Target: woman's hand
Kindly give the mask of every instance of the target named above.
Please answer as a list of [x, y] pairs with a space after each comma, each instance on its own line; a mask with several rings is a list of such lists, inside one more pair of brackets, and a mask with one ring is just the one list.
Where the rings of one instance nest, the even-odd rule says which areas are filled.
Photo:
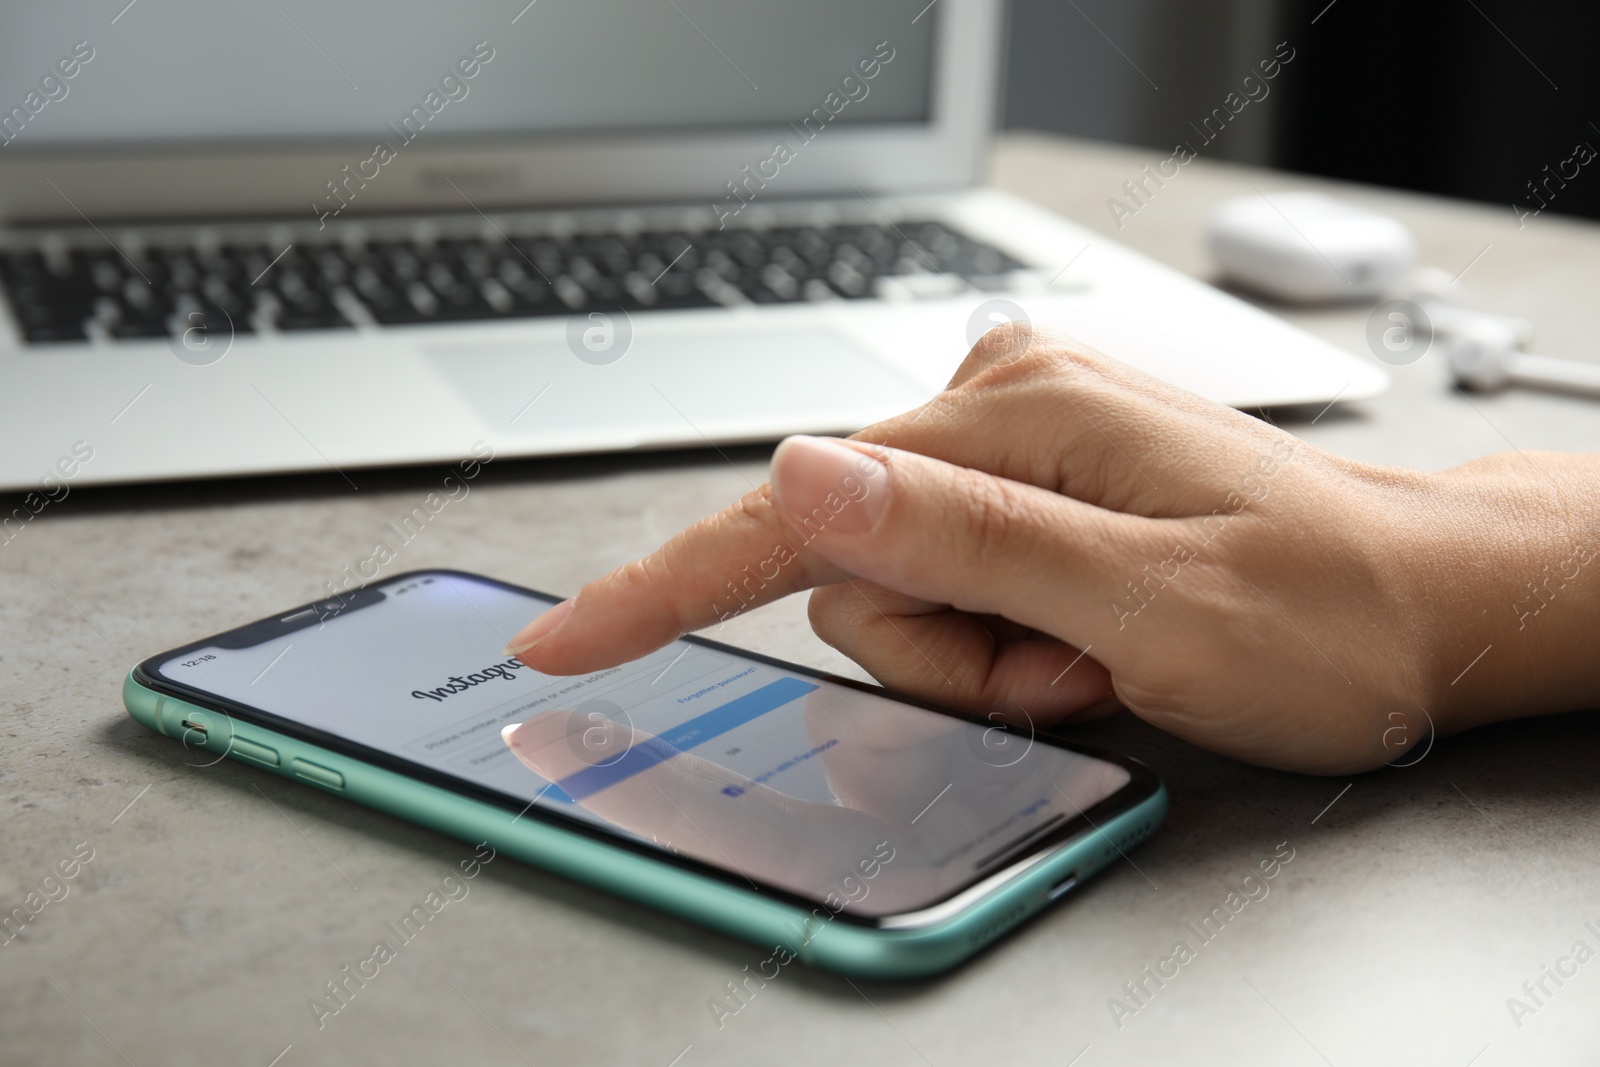
[[811, 587], [815, 631], [891, 688], [972, 712], [1046, 725], [1121, 704], [1150, 723], [1211, 750], [1276, 768], [1332, 773], [1382, 766], [1421, 739], [1497, 718], [1582, 707], [1600, 697], [1600, 671], [1579, 638], [1600, 631], [1600, 496], [1600, 464], [1592, 457], [1529, 454], [1489, 459], [1437, 475], [1366, 466], [1325, 453], [1259, 420], [1190, 395], [1108, 359], [1012, 325], [989, 332], [945, 391], [924, 407], [841, 440], [795, 437], [773, 455], [773, 482], [675, 537], [653, 555], [608, 574], [530, 624], [511, 649], [538, 671], [568, 675], [615, 665], [753, 606]]

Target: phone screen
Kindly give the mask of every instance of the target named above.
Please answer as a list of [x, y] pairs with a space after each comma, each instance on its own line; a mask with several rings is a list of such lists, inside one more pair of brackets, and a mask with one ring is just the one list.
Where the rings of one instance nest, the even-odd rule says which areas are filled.
[[[519, 817], [537, 811], [713, 868], [740, 884], [790, 894], [863, 920], [922, 911], [1006, 868], [1130, 785], [1128, 768], [1018, 732], [956, 718], [715, 644], [686, 639], [619, 667], [571, 677], [542, 675], [500, 652], [508, 638], [555, 600], [458, 571], [409, 574], [363, 591], [366, 600], [318, 617], [310, 608], [205, 641], [145, 665], [162, 681], [219, 699], [235, 713], [266, 712], [261, 724], [327, 744], [335, 738], [350, 755], [381, 753], [388, 767], [420, 768], [488, 794]], [[503, 727], [526, 722], [515, 755], [502, 738]]]

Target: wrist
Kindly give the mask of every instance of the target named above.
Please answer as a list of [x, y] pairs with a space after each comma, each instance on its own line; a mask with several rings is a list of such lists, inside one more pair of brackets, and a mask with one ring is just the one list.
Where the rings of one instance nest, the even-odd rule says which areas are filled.
[[1413, 538], [1400, 539], [1415, 605], [1415, 624], [1430, 629], [1419, 647], [1426, 649], [1422, 671], [1428, 711], [1444, 734], [1495, 721], [1572, 710], [1600, 704], [1600, 659], [1592, 646], [1600, 628], [1600, 458], [1548, 453], [1517, 453], [1491, 457], [1422, 478]]

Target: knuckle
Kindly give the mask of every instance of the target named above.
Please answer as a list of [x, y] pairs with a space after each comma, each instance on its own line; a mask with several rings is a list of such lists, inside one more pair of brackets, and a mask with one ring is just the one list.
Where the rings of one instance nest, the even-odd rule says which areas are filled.
[[661, 549], [645, 557], [626, 564], [608, 576], [610, 598], [616, 603], [632, 605], [634, 611], [641, 613], [655, 625], [669, 626], [679, 634], [689, 632], [704, 624], [701, 614], [702, 605], [685, 599], [682, 593], [694, 587], [692, 571], [675, 539]]
[[974, 354], [996, 354], [1019, 353], [1027, 350], [1038, 336], [1038, 331], [1026, 322], [1013, 321], [998, 324], [986, 331], [972, 348]]
[[785, 536], [784, 522], [775, 505], [770, 484], [765, 483], [745, 494], [734, 504], [701, 522], [715, 532], [745, 530], [750, 529], [781, 537]]
[[630, 562], [612, 572], [605, 580], [608, 587], [607, 594], [623, 602], [646, 603], [658, 600], [660, 591], [674, 588], [679, 576], [670, 547]]
[[[619, 582], [648, 595], [632, 598], [635, 603], [660, 603], [683, 633], [705, 624], [706, 618], [717, 615], [736, 585], [772, 598], [774, 583], [778, 592], [787, 591], [803, 572], [781, 569], [782, 560], [798, 558], [791, 529], [773, 501], [770, 485], [764, 484], [732, 504], [674, 536], [656, 552], [618, 571]], [[779, 550], [786, 545], [791, 555], [782, 557]], [[775, 561], [781, 566], [771, 571]]]
[[1031, 508], [1022, 499], [1016, 487], [997, 477], [976, 478], [968, 490], [969, 512], [968, 522], [969, 542], [979, 553], [1004, 552], [1019, 541], [1024, 530], [1032, 525]]
[[1013, 322], [996, 326], [985, 334], [968, 354], [965, 368], [967, 384], [981, 388], [993, 388], [1066, 376], [1102, 375], [1106, 367], [1104, 359], [1083, 344], [1048, 336], [1029, 324]]
[[779, 523], [770, 483], [764, 483], [744, 495], [724, 513], [734, 520], [747, 520], [770, 528], [776, 527]]
[[616, 592], [628, 594], [651, 588], [671, 578], [671, 567], [667, 561], [665, 552], [661, 551], [627, 563], [613, 571], [603, 581]]
[[[765, 540], [788, 541], [788, 534], [784, 520], [773, 502], [770, 485], [763, 484], [724, 509], [703, 519], [670, 539], [655, 556], [661, 557], [661, 564], [688, 577], [696, 570], [706, 568], [704, 545], [765, 544]], [[739, 560], [736, 565], [730, 560], [720, 560], [722, 566], [731, 566], [733, 571], [753, 560]]]
[[839, 584], [814, 588], [808, 603], [808, 619], [816, 635], [831, 647], [840, 648], [845, 641], [850, 629], [851, 612], [846, 604], [847, 592]]
[[1000, 369], [1031, 360], [1040, 335], [1029, 324], [1018, 322], [1009, 322], [995, 326], [982, 335], [969, 351], [963, 369], [969, 379]]

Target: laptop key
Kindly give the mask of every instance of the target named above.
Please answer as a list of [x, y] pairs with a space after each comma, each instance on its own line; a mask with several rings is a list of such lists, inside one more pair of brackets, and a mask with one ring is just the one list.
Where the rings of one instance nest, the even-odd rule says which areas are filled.
[[439, 302], [435, 293], [418, 280], [408, 285], [405, 290], [405, 296], [417, 313], [431, 319], [439, 310]]
[[0, 257], [0, 278], [4, 278], [8, 283], [20, 283], [41, 280], [46, 274], [47, 270], [43, 257], [38, 251], [11, 251]]
[[275, 321], [277, 328], [284, 331], [349, 328], [351, 325], [337, 309], [330, 303], [322, 307], [312, 309], [284, 308], [279, 311]]
[[102, 259], [93, 262], [89, 269], [90, 276], [98, 290], [106, 292], [115, 292], [123, 286], [123, 275], [116, 265], [106, 260]]
[[288, 331], [344, 328], [352, 326], [328, 295], [319, 289], [312, 289], [295, 275], [290, 274], [280, 281], [279, 292], [283, 298], [276, 312], [275, 323], [278, 329]]
[[761, 269], [760, 278], [763, 285], [752, 298], [762, 302], [768, 302], [767, 293], [773, 299], [783, 301], [796, 300], [799, 296], [799, 281], [785, 269], [775, 264], [769, 264]]
[[81, 342], [87, 339], [84, 323], [80, 321], [76, 323], [54, 323], [26, 326], [23, 331], [25, 339], [31, 344], [41, 344], [75, 342]]
[[838, 294], [825, 282], [817, 279], [813, 279], [806, 282], [801, 290], [805, 300], [818, 303], [830, 301], [838, 298]]
[[571, 311], [576, 311], [580, 310], [589, 303], [589, 296], [576, 280], [566, 275], [562, 275], [554, 279], [553, 290], [562, 303]]
[[827, 270], [827, 278], [836, 290], [846, 297], [854, 298], [867, 295], [867, 278], [851, 264], [840, 259], [832, 262]]
[[141, 316], [129, 318], [119, 318], [107, 326], [107, 332], [112, 338], [127, 339], [142, 339], [164, 337], [172, 333], [166, 316], [156, 317]]
[[530, 276], [514, 263], [502, 263], [495, 279], [510, 295], [513, 302], [508, 311], [520, 313], [557, 313], [565, 308], [557, 299], [550, 285], [542, 280]]
[[486, 303], [498, 313], [506, 314], [512, 311], [516, 305], [516, 299], [508, 289], [496, 279], [490, 278], [483, 280], [480, 284], [480, 292]]

